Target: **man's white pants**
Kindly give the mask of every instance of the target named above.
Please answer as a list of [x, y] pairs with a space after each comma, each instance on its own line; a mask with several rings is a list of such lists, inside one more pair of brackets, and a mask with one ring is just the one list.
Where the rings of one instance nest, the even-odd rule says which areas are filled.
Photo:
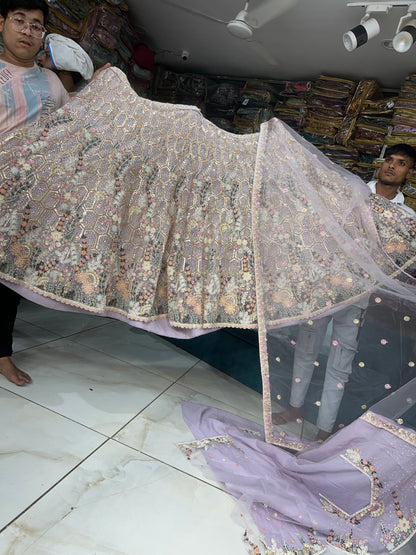
[[352, 363], [357, 350], [359, 332], [363, 319], [365, 302], [350, 306], [332, 315], [320, 318], [308, 323], [300, 325], [295, 351], [290, 405], [294, 407], [302, 407], [307, 393], [314, 370], [316, 361], [330, 321], [333, 320], [333, 328], [326, 370], [317, 423], [318, 429], [331, 433], [335, 423], [344, 392], [344, 387], [348, 380], [352, 370]]

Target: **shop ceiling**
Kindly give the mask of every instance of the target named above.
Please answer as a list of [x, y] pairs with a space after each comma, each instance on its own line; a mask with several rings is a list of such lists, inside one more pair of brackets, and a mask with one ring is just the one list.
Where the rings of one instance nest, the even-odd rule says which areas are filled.
[[[234, 77], [253, 77], [274, 80], [314, 80], [320, 73], [352, 79], [376, 79], [384, 89], [398, 89], [406, 76], [416, 72], [416, 44], [406, 53], [398, 53], [383, 46], [383, 42], [393, 38], [400, 18], [407, 13], [407, 7], [394, 7], [386, 14], [377, 15], [381, 30], [380, 34], [352, 52], [346, 52], [342, 40], [343, 33], [358, 25], [365, 12], [365, 8], [347, 6], [347, 0], [298, 0], [284, 13], [253, 31], [254, 44], [244, 39], [237, 38], [230, 33], [225, 23], [219, 23], [192, 12], [197, 11], [224, 21], [232, 20], [245, 6], [244, 0], [128, 0], [129, 9], [136, 26], [147, 43], [156, 53], [156, 62], [181, 72], [193, 72]], [[253, 10], [261, 5], [265, 0], [250, 0], [248, 10]], [[184, 8], [176, 7], [171, 3], [180, 4]], [[286, 0], [273, 0], [278, 4]]]

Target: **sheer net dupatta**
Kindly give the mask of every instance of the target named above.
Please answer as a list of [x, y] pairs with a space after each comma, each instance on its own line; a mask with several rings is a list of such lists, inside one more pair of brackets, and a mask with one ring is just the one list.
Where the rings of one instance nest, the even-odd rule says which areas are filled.
[[[265, 432], [267, 441], [297, 449], [305, 447], [291, 442], [272, 422], [272, 414], [282, 397], [282, 389], [276, 384], [275, 375], [286, 365], [290, 377], [298, 331], [286, 327], [304, 323], [310, 323], [355, 306], [362, 312], [370, 306], [375, 307], [390, 300], [387, 311], [400, 309], [407, 321], [397, 323], [399, 336], [403, 331], [400, 326], [414, 321], [416, 294], [416, 281], [413, 276], [416, 250], [416, 221], [402, 209], [383, 198], [372, 194], [360, 179], [331, 162], [316, 149], [278, 120], [272, 120], [262, 126], [257, 159], [253, 198], [253, 231], [257, 300], [259, 345], [263, 384]], [[366, 400], [361, 400], [360, 407], [367, 407], [375, 398], [371, 396]], [[357, 327], [362, 326], [361, 316], [351, 319], [358, 320]], [[320, 405], [320, 397], [315, 397], [316, 406]], [[378, 341], [386, 338], [377, 332]], [[401, 379], [398, 370], [396, 387]], [[375, 351], [384, 346], [380, 342]], [[389, 379], [384, 384], [392, 387]]]
[[[271, 330], [267, 337], [270, 397], [274, 443], [296, 450], [304, 450], [319, 437], [320, 431], [335, 433], [353, 422], [380, 400], [386, 398], [416, 376], [415, 327], [416, 310], [407, 302], [380, 291], [370, 295], [365, 302], [352, 304], [333, 314], [316, 319], [307, 320], [304, 324]], [[387, 415], [405, 426], [416, 426], [416, 415], [409, 411], [404, 419], [397, 414]], [[407, 402], [397, 408], [410, 408]], [[395, 393], [390, 399], [395, 400]], [[299, 407], [297, 411], [292, 407]]]

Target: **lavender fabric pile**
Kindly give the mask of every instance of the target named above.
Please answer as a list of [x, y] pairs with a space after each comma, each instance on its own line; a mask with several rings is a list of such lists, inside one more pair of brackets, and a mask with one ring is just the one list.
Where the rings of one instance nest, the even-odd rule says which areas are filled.
[[[253, 422], [214, 408], [191, 403], [183, 403], [184, 417], [196, 440], [179, 446], [189, 459], [203, 455], [214, 476], [239, 501], [236, 516], [246, 527], [245, 540], [249, 554], [280, 555], [307, 555], [344, 552], [357, 555], [401, 552], [416, 533], [416, 433], [383, 416], [369, 411], [321, 445], [312, 443], [307, 450], [296, 455], [266, 442], [263, 428]], [[413, 390], [411, 405], [416, 401]]]

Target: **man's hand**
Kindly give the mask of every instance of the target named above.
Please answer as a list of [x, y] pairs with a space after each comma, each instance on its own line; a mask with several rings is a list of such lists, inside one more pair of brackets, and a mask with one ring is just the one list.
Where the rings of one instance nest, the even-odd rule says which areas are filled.
[[94, 72], [93, 77], [92, 75], [91, 81], [95, 79], [101, 72], [111, 67], [111, 63], [108, 63], [106, 64]]

